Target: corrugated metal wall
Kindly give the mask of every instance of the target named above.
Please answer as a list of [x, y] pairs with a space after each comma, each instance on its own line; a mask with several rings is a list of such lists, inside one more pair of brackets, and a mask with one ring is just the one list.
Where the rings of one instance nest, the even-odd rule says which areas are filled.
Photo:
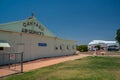
[[[40, 58], [49, 57], [59, 56], [68, 55], [74, 54], [76, 50], [76, 43], [75, 41], [65, 40], [53, 37], [42, 36], [31, 34], [21, 33], [23, 34], [19, 33], [9, 32], [0, 31], [0, 40], [6, 40], [9, 44], [10, 42], [11, 48], [11, 52], [19, 52], [19, 53], [23, 51], [24, 53], [24, 61], [32, 60]], [[44, 45], [39, 45], [42, 44]]]

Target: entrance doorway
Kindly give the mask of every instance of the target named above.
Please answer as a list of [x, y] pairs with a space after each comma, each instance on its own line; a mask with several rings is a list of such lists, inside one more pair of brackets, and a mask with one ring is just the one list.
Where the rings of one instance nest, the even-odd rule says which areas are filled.
[[21, 43], [17, 44], [17, 53], [22, 53], [24, 50], [24, 43]]

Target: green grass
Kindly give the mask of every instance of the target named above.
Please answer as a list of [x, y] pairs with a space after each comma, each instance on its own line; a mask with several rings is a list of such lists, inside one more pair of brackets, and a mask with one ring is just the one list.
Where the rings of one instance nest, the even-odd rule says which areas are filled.
[[14, 75], [11, 76], [3, 79], [1, 80], [120, 80], [120, 57], [86, 57], [86, 58], [74, 60], [75, 61], [69, 61], [55, 65], [43, 68], [28, 72], [20, 74]]

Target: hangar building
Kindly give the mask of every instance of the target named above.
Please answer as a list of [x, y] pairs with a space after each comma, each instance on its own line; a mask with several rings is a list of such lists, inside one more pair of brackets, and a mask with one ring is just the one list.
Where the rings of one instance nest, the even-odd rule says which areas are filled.
[[110, 41], [98, 40], [95, 40], [91, 41], [88, 45], [88, 50], [92, 51], [92, 49], [93, 51], [95, 47], [99, 45], [100, 47], [100, 49], [105, 50], [119, 50], [119, 43], [116, 41]]
[[32, 60], [40, 58], [49, 57], [60, 56], [67, 55], [71, 55], [75, 53], [76, 51], [76, 41], [72, 40], [67, 40], [56, 37], [52, 32], [43, 25], [32, 15], [32, 16], [25, 20], [24, 20], [13, 22], [2, 24], [0, 24], [0, 53], [7, 52], [11, 52], [19, 53], [23, 52], [23, 60], [26, 61]]

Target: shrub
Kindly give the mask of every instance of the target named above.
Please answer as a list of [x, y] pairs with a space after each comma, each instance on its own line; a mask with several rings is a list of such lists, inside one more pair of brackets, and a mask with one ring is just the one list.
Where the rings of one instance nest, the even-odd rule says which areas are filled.
[[77, 50], [81, 52], [87, 52], [88, 50], [88, 46], [86, 45], [79, 45], [78, 47], [77, 45]]

